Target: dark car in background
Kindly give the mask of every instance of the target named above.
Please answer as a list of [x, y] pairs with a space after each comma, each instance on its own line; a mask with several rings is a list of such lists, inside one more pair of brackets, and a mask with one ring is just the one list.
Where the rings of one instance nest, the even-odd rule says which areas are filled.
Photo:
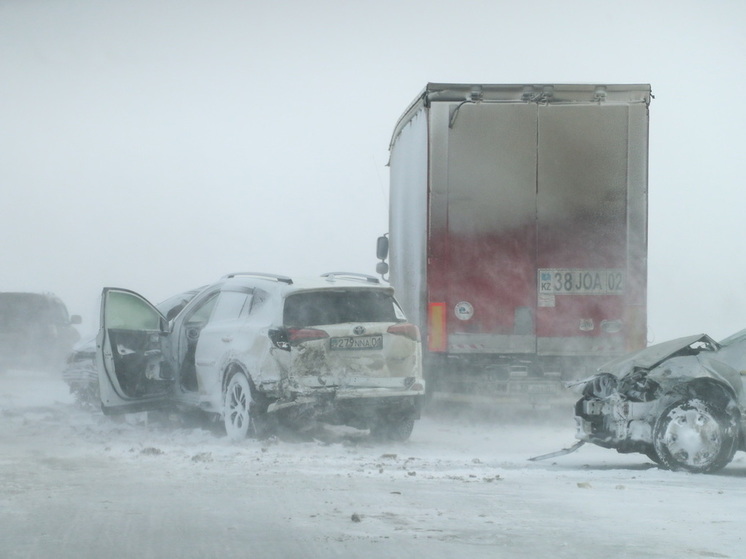
[[607, 363], [592, 377], [576, 384], [583, 393], [575, 408], [578, 439], [624, 453], [637, 452], [644, 454], [662, 467], [699, 473], [715, 472], [729, 463], [737, 450], [746, 450], [746, 397], [743, 378], [746, 373], [746, 329], [718, 342], [703, 333], [658, 344]]
[[46, 370], [57, 370], [61, 369], [69, 352], [80, 336], [74, 325], [81, 323], [80, 315], [69, 315], [66, 307], [61, 299], [50, 293], [0, 292], [0, 371], [11, 369]]

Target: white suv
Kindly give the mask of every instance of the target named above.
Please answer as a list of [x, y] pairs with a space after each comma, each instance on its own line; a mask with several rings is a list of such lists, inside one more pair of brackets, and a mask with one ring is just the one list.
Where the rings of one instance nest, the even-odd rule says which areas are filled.
[[349, 273], [331, 273], [318, 278], [299, 280], [269, 274], [243, 273], [226, 275], [196, 295], [180, 313], [170, 321], [140, 295], [124, 289], [104, 288], [102, 297], [101, 328], [96, 343], [102, 407], [106, 414], [157, 409], [172, 404], [195, 407], [223, 417], [227, 434], [237, 440], [250, 433], [266, 414], [278, 413], [296, 424], [315, 420], [360, 428], [393, 440], [407, 440], [419, 415], [425, 386], [422, 376], [420, 335], [416, 326], [408, 322], [394, 298], [393, 288], [379, 284], [377, 278]]

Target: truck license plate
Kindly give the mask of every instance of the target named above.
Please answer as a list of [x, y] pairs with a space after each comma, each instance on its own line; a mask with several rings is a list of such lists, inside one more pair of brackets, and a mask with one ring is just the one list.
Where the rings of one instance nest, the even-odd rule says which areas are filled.
[[539, 295], [620, 295], [624, 293], [624, 286], [625, 272], [620, 269], [538, 269], [538, 278]]
[[343, 350], [366, 349], [382, 349], [382, 335], [375, 335], [373, 336], [343, 337], [334, 337], [330, 339], [332, 350]]

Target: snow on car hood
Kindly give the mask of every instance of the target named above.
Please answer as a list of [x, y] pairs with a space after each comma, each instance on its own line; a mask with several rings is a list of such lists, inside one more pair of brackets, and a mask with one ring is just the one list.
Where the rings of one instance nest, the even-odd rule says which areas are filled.
[[705, 334], [698, 334], [672, 340], [653, 345], [634, 353], [625, 355], [604, 364], [598, 369], [598, 373], [610, 373], [618, 377], [623, 376], [635, 369], [652, 369], [667, 359], [689, 347], [695, 348], [699, 345], [703, 346], [699, 349], [706, 349], [715, 350], [719, 346], [712, 338]]

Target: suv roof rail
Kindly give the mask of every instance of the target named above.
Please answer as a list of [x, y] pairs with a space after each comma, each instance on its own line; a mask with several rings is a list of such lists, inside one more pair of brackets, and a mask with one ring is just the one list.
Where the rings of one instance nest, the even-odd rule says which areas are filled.
[[238, 272], [236, 273], [231, 273], [224, 276], [220, 279], [228, 279], [233, 278], [239, 276], [245, 276], [277, 281], [291, 285], [293, 284], [293, 280], [288, 276], [273, 274], [257, 272]]
[[361, 281], [365, 281], [369, 283], [379, 284], [380, 283], [378, 278], [374, 276], [369, 275], [360, 273], [348, 272], [331, 272], [320, 275], [322, 277], [331, 280], [338, 277], [340, 278], [357, 280]]

